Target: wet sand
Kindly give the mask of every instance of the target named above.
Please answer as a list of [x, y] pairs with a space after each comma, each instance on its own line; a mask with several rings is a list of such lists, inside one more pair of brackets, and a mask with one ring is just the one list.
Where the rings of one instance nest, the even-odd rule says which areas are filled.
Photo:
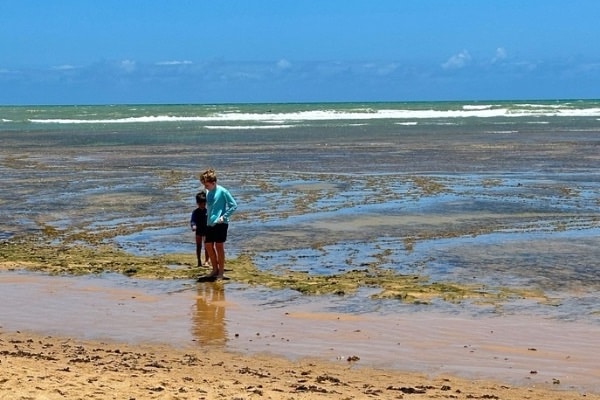
[[14, 333], [0, 332], [0, 356], [2, 372], [0, 383], [0, 398], [7, 399], [248, 399], [256, 398], [273, 399], [404, 399], [408, 398], [431, 399], [447, 398], [456, 399], [544, 399], [552, 400], [599, 399], [600, 395], [587, 394], [547, 389], [552, 384], [517, 387], [496, 381], [461, 379], [441, 374], [434, 377], [388, 370], [352, 366], [348, 363], [334, 363], [311, 359], [291, 361], [281, 358], [265, 355], [246, 356], [214, 349], [181, 349], [163, 345], [127, 344], [112, 342], [85, 341], [63, 337], [42, 336], [24, 332]]
[[475, 317], [430, 313], [399, 312], [393, 315], [350, 315], [330, 312], [325, 305], [328, 299], [290, 303], [285, 299], [267, 301], [264, 293], [232, 284], [201, 283], [173, 290], [169, 287], [157, 291], [143, 282], [126, 287], [119, 280], [84, 277], [51, 277], [39, 274], [5, 273], [0, 276], [4, 300], [0, 305], [0, 359], [4, 377], [0, 387], [1, 398], [161, 398], [185, 399], [244, 398], [300, 399], [305, 398], [400, 398], [419, 393], [420, 398], [459, 398], [541, 399], [600, 398], [599, 371], [596, 356], [599, 327], [586, 324], [517, 316]]

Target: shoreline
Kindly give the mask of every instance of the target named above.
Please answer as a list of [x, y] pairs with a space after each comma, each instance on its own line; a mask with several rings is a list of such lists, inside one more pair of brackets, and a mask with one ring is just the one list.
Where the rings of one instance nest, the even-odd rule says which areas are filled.
[[549, 400], [600, 399], [600, 395], [555, 389], [552, 385], [513, 386], [490, 380], [468, 380], [444, 374], [428, 376], [422, 374], [367, 367], [354, 367], [352, 363], [338, 364], [314, 358], [306, 358], [294, 361], [266, 354], [245, 355], [214, 349], [182, 349], [160, 344], [125, 344], [116, 342], [81, 340], [65, 337], [46, 336], [29, 332], [8, 332], [1, 330], [0, 335], [0, 365], [3, 371], [0, 387], [0, 398], [23, 399], [111, 399], [118, 398], [141, 399], [215, 399], [219, 398], [242, 399], [258, 398], [271, 399], [350, 399], [373, 398], [395, 399], [410, 398], [414, 395], [421, 399], [451, 398], [456, 399], [545, 399]]
[[[18, 275], [0, 274], [0, 282], [9, 283], [0, 312], [3, 317], [0, 329], [0, 367], [15, 370], [14, 376], [0, 385], [0, 390], [10, 392], [16, 383], [31, 379], [32, 371], [46, 371], [44, 381], [68, 380], [74, 371], [91, 379], [109, 364], [116, 374], [113, 380], [142, 379], [135, 388], [138, 398], [150, 398], [139, 389], [164, 380], [169, 386], [179, 384], [166, 372], [179, 368], [184, 354], [192, 354], [195, 359], [210, 356], [205, 367], [218, 364], [219, 373], [238, 374], [246, 367], [246, 374], [266, 368], [269, 373], [252, 381], [237, 377], [227, 384], [225, 397], [244, 396], [235, 382], [244, 382], [246, 387], [261, 385], [264, 392], [266, 377], [286, 376], [285, 382], [273, 380], [270, 398], [274, 399], [311, 398], [323, 382], [311, 381], [304, 375], [297, 376], [287, 373], [303, 366], [307, 371], [320, 367], [319, 376], [329, 375], [342, 380], [352, 371], [360, 384], [329, 382], [322, 398], [341, 398], [337, 385], [354, 389], [346, 398], [365, 398], [364, 390], [372, 385], [378, 398], [399, 398], [408, 394], [388, 387], [430, 388], [418, 396], [463, 398], [466, 393], [475, 398], [510, 398], [518, 390], [513, 399], [534, 398], [600, 398], [600, 388], [594, 378], [600, 374], [595, 357], [595, 342], [600, 328], [587, 324], [521, 316], [471, 317], [431, 312], [399, 312], [395, 315], [341, 314], [330, 311], [332, 298], [306, 298], [301, 302], [270, 298], [273, 303], [267, 304], [263, 294], [231, 284], [222, 285], [223, 291], [217, 290], [214, 284], [198, 284], [190, 290], [162, 293], [136, 286], [124, 286], [107, 279]], [[166, 367], [141, 374], [116, 364], [114, 346], [136, 353], [146, 353], [143, 369], [159, 360], [171, 359]], [[214, 383], [194, 380], [194, 385], [183, 387], [187, 394], [171, 398], [220, 398], [217, 371], [199, 371], [202, 377], [213, 374]], [[85, 363], [78, 361], [79, 355], [66, 358], [57, 347], [76, 342], [68, 348], [86, 345]], [[193, 368], [181, 372], [182, 379], [196, 376]], [[205, 394], [188, 397], [191, 390], [206, 390]], [[49, 383], [41, 382], [45, 392], [55, 390]], [[245, 363], [233, 371], [231, 366], [240, 359]], [[442, 390], [442, 386], [458, 387], [460, 391]], [[90, 366], [90, 370], [79, 372], [82, 363]], [[302, 383], [310, 389], [296, 390]], [[539, 395], [538, 389], [551, 392]], [[164, 394], [168, 390], [166, 386], [159, 391]], [[68, 368], [71, 374], [62, 373]]]

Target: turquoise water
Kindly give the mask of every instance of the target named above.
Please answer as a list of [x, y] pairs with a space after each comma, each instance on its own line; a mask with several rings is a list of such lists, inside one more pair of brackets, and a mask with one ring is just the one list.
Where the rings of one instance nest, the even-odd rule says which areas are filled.
[[[501, 312], [542, 314], [557, 318], [600, 321], [600, 304], [594, 297], [600, 287], [600, 156], [600, 101], [563, 100], [559, 101], [303, 104], [40, 106], [0, 107], [0, 170], [3, 188], [0, 198], [0, 239], [9, 239], [17, 234], [40, 235], [44, 226], [73, 231], [95, 231], [127, 226], [134, 232], [107, 239], [107, 243], [138, 254], [194, 251], [187, 221], [194, 206], [193, 196], [200, 188], [196, 175], [208, 166], [217, 168], [220, 182], [231, 190], [241, 206], [232, 221], [227, 249], [233, 255], [250, 252], [260, 268], [276, 271], [301, 270], [313, 274], [331, 274], [365, 267], [372, 263], [404, 273], [424, 275], [433, 280], [543, 290], [551, 299], [550, 303], [524, 306], [515, 299], [506, 303]], [[337, 304], [336, 312], [396, 312], [397, 302], [368, 300], [359, 296]], [[500, 312], [468, 303], [453, 305], [438, 303], [429, 308]]]
[[285, 129], [301, 127], [366, 126], [390, 127], [407, 126], [430, 126], [442, 131], [444, 126], [496, 126], [499, 132], [523, 130], [524, 125], [550, 125], [557, 127], [573, 125], [580, 129], [594, 127], [600, 117], [600, 100], [565, 100], [561, 101], [503, 101], [497, 102], [489, 101], [475, 102], [347, 103], [269, 104], [195, 105], [117, 105], [95, 106], [0, 106], [0, 131], [43, 130], [85, 131], [89, 133], [100, 131], [134, 131], [138, 129], [152, 132], [179, 129], [186, 131], [228, 130], [233, 131], [260, 129]]

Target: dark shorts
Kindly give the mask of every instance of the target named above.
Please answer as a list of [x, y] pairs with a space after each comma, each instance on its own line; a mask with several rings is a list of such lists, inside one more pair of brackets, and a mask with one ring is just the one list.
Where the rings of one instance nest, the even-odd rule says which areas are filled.
[[213, 226], [208, 226], [206, 232], [205, 239], [205, 243], [222, 243], [226, 242], [227, 238], [228, 224], [220, 223], [222, 224], [217, 224]]

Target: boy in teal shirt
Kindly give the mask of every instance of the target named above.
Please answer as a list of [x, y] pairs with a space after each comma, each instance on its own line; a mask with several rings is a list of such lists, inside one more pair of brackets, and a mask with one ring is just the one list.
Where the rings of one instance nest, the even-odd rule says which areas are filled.
[[208, 278], [221, 279], [225, 279], [224, 274], [225, 257], [224, 244], [227, 239], [227, 234], [230, 216], [237, 208], [237, 204], [234, 198], [226, 188], [217, 184], [217, 177], [214, 169], [209, 169], [202, 173], [200, 180], [207, 191], [206, 197], [207, 211], [207, 226], [205, 240], [205, 248], [208, 252], [208, 254], [212, 268], [212, 272]]

